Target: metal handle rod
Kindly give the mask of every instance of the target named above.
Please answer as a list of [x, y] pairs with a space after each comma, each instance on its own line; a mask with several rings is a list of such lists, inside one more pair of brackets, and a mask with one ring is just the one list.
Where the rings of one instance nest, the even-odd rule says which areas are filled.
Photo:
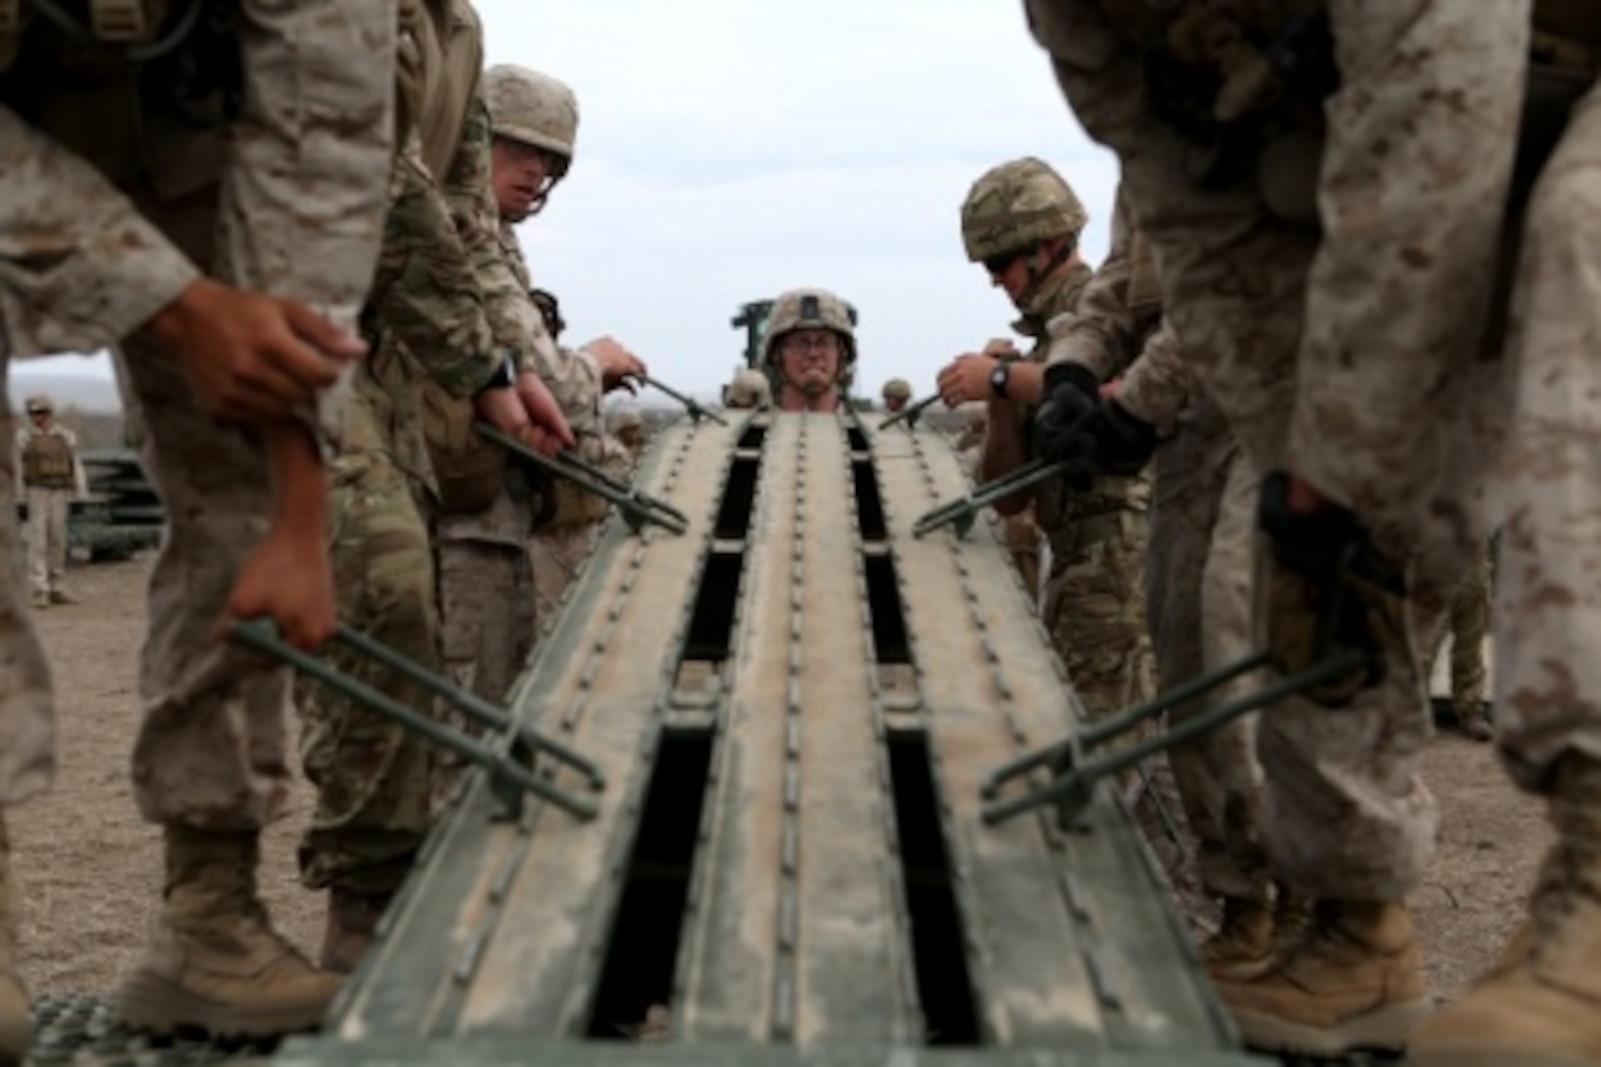
[[1135, 706], [1090, 727], [1068, 739], [1037, 749], [1003, 765], [988, 775], [983, 784], [984, 795], [990, 795], [1005, 782], [1040, 766], [1059, 762], [1074, 748], [1091, 749], [1134, 729], [1163, 712], [1205, 695], [1251, 671], [1269, 665], [1272, 656], [1265, 650], [1261, 650], [1235, 662], [1176, 687], [1143, 704]]
[[475, 431], [487, 439], [506, 448], [524, 460], [558, 477], [563, 478], [617, 506], [635, 531], [645, 522], [657, 524], [677, 534], [686, 533], [689, 523], [687, 517], [677, 509], [637, 491], [631, 487], [617, 488], [623, 484], [598, 471], [569, 453], [564, 453], [560, 459], [547, 457], [485, 422], [477, 421], [472, 424]]
[[491, 775], [512, 783], [581, 819], [593, 819], [599, 808], [592, 802], [569, 794], [552, 783], [485, 745], [397, 701], [279, 639], [270, 621], [237, 621], [229, 627], [229, 637], [250, 648], [281, 660], [363, 706], [483, 768]]
[[340, 625], [335, 631], [335, 640], [353, 651], [418, 683], [435, 695], [442, 698], [480, 724], [501, 733], [512, 734], [531, 750], [542, 750], [583, 774], [595, 789], [604, 788], [605, 776], [596, 764], [565, 744], [515, 719], [503, 709], [492, 704], [382, 643], [345, 625]]
[[910, 404], [905, 408], [881, 421], [879, 425], [880, 430], [887, 429], [901, 421], [906, 421], [909, 427], [915, 426], [917, 417], [923, 411], [941, 398], [939, 393], [934, 393]]
[[693, 398], [644, 373], [629, 375], [648, 387], [657, 389], [683, 405], [693, 418], [706, 417], [725, 427], [730, 424], [715, 412], [706, 408]]
[[1011, 496], [1038, 483], [1065, 472], [1067, 463], [1035, 459], [999, 477], [978, 485], [966, 495], [937, 506], [916, 520], [913, 527], [913, 534], [918, 537], [942, 526], [975, 515], [982, 508], [994, 502]]
[[1366, 661], [1361, 652], [1345, 651], [1329, 657], [1302, 672], [1286, 677], [1255, 692], [1187, 720], [1162, 733], [1088, 762], [1058, 777], [1050, 784], [1006, 802], [986, 804], [980, 814], [985, 824], [994, 825], [1027, 811], [1076, 795], [1081, 798], [1079, 805], [1087, 801], [1088, 790], [1101, 779], [1116, 774], [1156, 753], [1185, 743], [1211, 731], [1242, 715], [1355, 669]]

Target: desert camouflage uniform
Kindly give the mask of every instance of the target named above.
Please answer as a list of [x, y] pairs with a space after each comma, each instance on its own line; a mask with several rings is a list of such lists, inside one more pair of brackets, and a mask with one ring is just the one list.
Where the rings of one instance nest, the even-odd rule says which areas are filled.
[[[1161, 319], [1160, 293], [1148, 246], [1132, 223], [1126, 197], [1118, 192], [1110, 252], [1079, 301], [1077, 312], [1053, 323], [1049, 360], [1081, 363], [1103, 380], [1122, 374], [1136, 361], [1142, 369], [1124, 380], [1118, 399], [1162, 431], [1166, 439], [1156, 450], [1146, 574], [1150, 629], [1161, 688], [1166, 691], [1249, 654], [1254, 648], [1251, 630], [1251, 583], [1256, 477], [1215, 405], [1204, 396], [1184, 368], [1176, 337]], [[1261, 773], [1256, 757], [1254, 717], [1247, 717], [1166, 753], [1190, 829], [1197, 838], [1197, 866], [1202, 890], [1211, 897], [1270, 902], [1270, 882], [1256, 822], [1260, 805]], [[1173, 723], [1246, 692], [1257, 682], [1247, 679], [1169, 715]]]
[[[302, 299], [353, 330], [376, 250], [375, 207], [389, 155], [388, 66], [350, 62], [351, 55], [384, 54], [393, 42], [394, 7], [323, 0], [279, 11], [260, 4], [241, 4], [243, 56], [250, 81], [244, 112], [226, 140], [222, 130], [201, 134], [172, 117], [128, 108], [132, 79], [78, 85], [46, 137], [0, 107], [0, 204], [0, 318], [6, 355], [97, 350], [123, 342], [118, 359], [146, 466], [166, 505], [169, 527], [152, 575], [141, 685], [144, 719], [133, 757], [134, 792], [142, 813], [153, 821], [222, 830], [258, 829], [276, 809], [287, 787], [282, 716], [288, 678], [216, 636], [216, 627], [238, 568], [266, 531], [271, 500], [264, 455], [254, 436], [221, 426], [202, 409], [174, 357], [134, 331], [199, 276], [197, 268], [244, 287]], [[0, 748], [0, 803], [16, 802], [46, 784], [49, 766], [49, 690], [45, 668], [5, 570], [0, 608], [16, 678], [4, 707], [6, 741]], [[29, 83], [30, 96], [42, 104], [64, 74]], [[26, 59], [44, 54], [35, 42]]]
[[[374, 348], [359, 371], [346, 448], [334, 467], [332, 538], [342, 621], [428, 667], [440, 666], [440, 617], [431, 529], [437, 510], [437, 489], [423, 429], [421, 390], [426, 377], [456, 397], [470, 397], [490, 381], [509, 356], [522, 360], [539, 337], [517, 308], [528, 301], [501, 256], [488, 180], [490, 140], [487, 113], [470, 85], [438, 89], [461, 102], [460, 134], [454, 147], [431, 126], [413, 132], [392, 168], [384, 244], [363, 324]], [[396, 890], [431, 822], [431, 764], [437, 755], [428, 742], [308, 680], [297, 689], [303, 719], [302, 754], [307, 774], [318, 787], [318, 804], [300, 846], [301, 877], [310, 888], [336, 886], [369, 894]], [[449, 55], [464, 49], [472, 59], [438, 61], [453, 77], [481, 67], [480, 29], [470, 5], [454, 1], [421, 30], [444, 26], [440, 47]], [[428, 707], [432, 698], [420, 687], [347, 652], [330, 654], [333, 663], [407, 706]], [[413, 103], [426, 121], [432, 112]], [[436, 54], [424, 48], [420, 63]]]
[[[1155, 689], [1145, 617], [1144, 566], [1145, 513], [1149, 492], [1145, 479], [1098, 479], [1088, 492], [1077, 492], [1056, 481], [1035, 494], [1035, 516], [1052, 554], [1045, 579], [1042, 618], [1067, 666], [1074, 688], [1092, 719], [1100, 719], [1149, 698]], [[1045, 322], [1074, 310], [1092, 275], [1089, 267], [1079, 264], [1045, 280], [1034, 299], [1037, 313], [1025, 316], [1014, 328], [1037, 341], [1030, 358], [1043, 360], [1047, 352]]]

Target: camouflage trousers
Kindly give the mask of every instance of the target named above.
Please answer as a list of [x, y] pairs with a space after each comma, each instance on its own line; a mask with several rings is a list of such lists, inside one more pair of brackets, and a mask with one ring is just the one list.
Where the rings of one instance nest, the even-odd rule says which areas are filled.
[[[149, 614], [141, 662], [140, 697], [144, 714], [133, 752], [132, 789], [141, 814], [150, 821], [222, 830], [256, 830], [281, 809], [289, 786], [285, 717], [289, 694], [289, 671], [265, 666], [257, 656], [219, 638], [217, 630], [237, 571], [268, 530], [272, 495], [265, 453], [254, 436], [220, 423], [200, 408], [190, 383], [171, 353], [136, 335], [114, 351], [131, 439], [141, 441], [141, 462], [163, 501], [168, 525], [149, 580]], [[203, 270], [210, 265], [218, 245], [217, 194], [213, 186], [183, 199], [164, 200], [149, 190], [134, 191], [141, 209]]]
[[1057, 514], [1060, 520], [1045, 524], [1051, 552], [1041, 617], [1067, 667], [1069, 677], [1091, 720], [1098, 720], [1150, 697], [1155, 689], [1145, 614], [1144, 565], [1146, 523], [1143, 501], [1113, 500], [1098, 492], [1096, 507], [1085, 509], [1080, 501], [1069, 499], [1063, 507], [1047, 507], [1040, 515]]
[[68, 544], [68, 505], [73, 496], [71, 489], [30, 486], [26, 490], [26, 501], [28, 510], [27, 549], [30, 584], [35, 597], [46, 597], [52, 592], [64, 592]]
[[[303, 882], [310, 888], [338, 887], [364, 892], [388, 892], [399, 888], [431, 823], [430, 802], [431, 745], [427, 741], [307, 678], [295, 687], [302, 723], [301, 750], [306, 775], [318, 789], [316, 806], [298, 850]], [[336, 460], [331, 503], [332, 550], [341, 621], [429, 668], [438, 670], [440, 628], [427, 503], [414, 482], [381, 451], [348, 454]], [[434, 699], [424, 688], [360, 657], [334, 649], [327, 657], [333, 665], [410, 708], [429, 709]]]
[[1451, 644], [1449, 655], [1450, 694], [1452, 706], [1460, 716], [1479, 713], [1486, 694], [1487, 678], [1484, 645], [1490, 629], [1490, 605], [1492, 574], [1490, 553], [1487, 549], [1471, 566], [1451, 601], [1445, 627], [1436, 639], [1425, 646], [1438, 651], [1449, 637]]
[[601, 525], [596, 522], [562, 524], [540, 530], [532, 540], [533, 573], [537, 597], [537, 613], [541, 620], [553, 619], [572, 581], [593, 550]]
[[[1251, 653], [1254, 510], [1257, 479], [1215, 406], [1201, 400], [1180, 423], [1178, 434], [1156, 451], [1147, 575], [1148, 613], [1161, 688], [1167, 691]], [[1257, 716], [1249, 714], [1167, 753], [1189, 826], [1197, 840], [1196, 865], [1202, 891], [1208, 896], [1268, 901], [1271, 880], [1259, 830], [1262, 774], [1255, 752]], [[1241, 695], [1263, 681], [1249, 677], [1169, 713], [1170, 725]]]
[[[438, 556], [443, 634], [443, 654], [446, 673], [455, 684], [493, 704], [505, 704], [533, 646], [537, 622], [534, 577], [528, 551], [521, 545], [466, 539], [441, 539]], [[467, 765], [457, 754], [441, 749], [436, 754], [431, 775], [433, 806], [438, 811], [450, 797]], [[435, 709], [438, 718], [472, 735], [481, 729], [457, 711], [442, 706]]]

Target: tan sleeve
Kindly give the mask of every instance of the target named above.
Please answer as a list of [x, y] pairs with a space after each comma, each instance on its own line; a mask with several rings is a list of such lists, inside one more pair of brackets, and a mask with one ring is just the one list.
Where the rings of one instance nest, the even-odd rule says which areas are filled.
[[1053, 319], [1048, 325], [1050, 340], [1045, 360], [1047, 364], [1068, 361], [1088, 367], [1103, 381], [1117, 375], [1135, 357], [1136, 325], [1129, 303], [1133, 236], [1126, 201], [1119, 189], [1111, 224], [1111, 245], [1107, 256], [1085, 287], [1073, 312]]
[[1139, 356], [1129, 367], [1117, 391], [1117, 400], [1133, 415], [1155, 426], [1160, 434], [1167, 435], [1176, 430], [1178, 417], [1190, 403], [1194, 389], [1193, 380], [1183, 361], [1178, 339], [1165, 319], [1148, 337]]
[[[223, 179], [219, 273], [233, 284], [304, 301], [352, 333], [372, 279], [381, 240], [392, 150], [397, 15], [396, 0], [241, 0], [239, 26], [246, 78], [244, 111], [232, 132], [229, 166]], [[343, 404], [349, 389], [349, 374], [318, 403], [317, 427], [337, 439]]]
[[12, 111], [0, 106], [0, 348], [16, 356], [95, 350], [113, 345], [145, 323], [198, 276], [198, 270], [90, 165], [22, 122]]

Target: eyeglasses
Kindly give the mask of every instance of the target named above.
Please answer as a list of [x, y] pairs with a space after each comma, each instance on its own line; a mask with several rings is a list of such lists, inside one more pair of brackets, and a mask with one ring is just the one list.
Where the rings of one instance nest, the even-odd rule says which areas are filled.
[[832, 333], [822, 333], [809, 335], [792, 334], [782, 339], [781, 347], [785, 352], [804, 353], [809, 352], [830, 353], [839, 351], [839, 339]]
[[997, 276], [1003, 273], [1017, 260], [1028, 253], [1025, 251], [1015, 251], [1010, 253], [984, 258], [981, 262], [983, 267], [991, 276]]

